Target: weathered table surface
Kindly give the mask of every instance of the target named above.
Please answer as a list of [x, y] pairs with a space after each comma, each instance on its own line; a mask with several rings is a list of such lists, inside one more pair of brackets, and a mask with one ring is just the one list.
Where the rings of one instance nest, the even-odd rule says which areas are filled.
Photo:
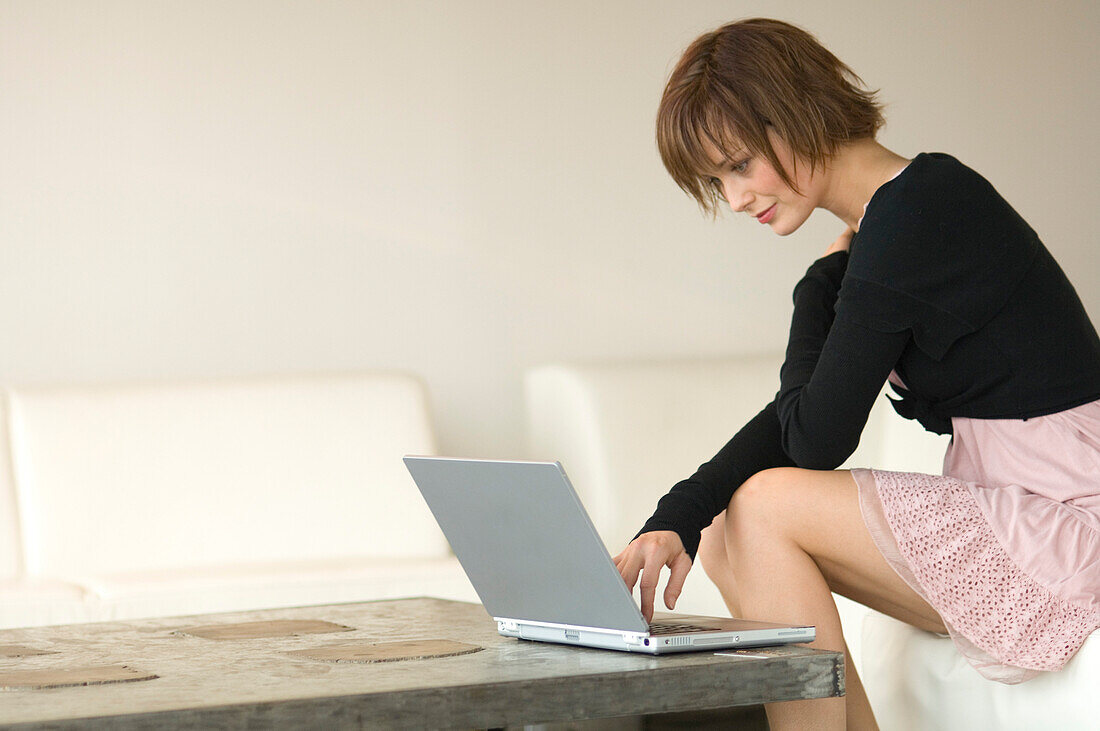
[[[842, 695], [844, 686], [842, 655], [796, 646], [750, 650], [740, 657], [701, 652], [660, 657], [524, 641], [498, 636], [495, 624], [480, 605], [426, 598], [7, 630], [0, 631], [0, 646], [22, 646], [50, 654], [0, 658], [0, 674], [119, 664], [157, 678], [112, 684], [0, 691], [0, 724], [10, 728], [110, 728], [114, 729], [306, 727], [345, 728], [404, 728], [491, 727], [693, 710]], [[336, 643], [442, 639], [480, 646], [483, 650], [457, 656], [363, 664], [317, 660], [289, 653]], [[352, 631], [258, 639], [207, 639], [177, 632], [196, 625], [290, 619], [322, 620], [352, 627]]]

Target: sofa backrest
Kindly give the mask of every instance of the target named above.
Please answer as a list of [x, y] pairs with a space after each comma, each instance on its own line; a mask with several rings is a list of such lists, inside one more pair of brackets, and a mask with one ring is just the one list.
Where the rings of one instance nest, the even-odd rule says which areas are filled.
[[525, 382], [532, 458], [560, 460], [612, 554], [626, 545], [652, 512], [657, 501], [669, 488], [715, 454], [735, 432], [770, 400], [778, 386], [778, 366], [773, 355], [739, 359], [733, 366], [727, 361], [701, 361], [548, 366], [529, 371]]
[[404, 453], [434, 453], [434, 443], [423, 386], [418, 380], [400, 373], [283, 377], [86, 387], [31, 387], [11, 389], [8, 394], [13, 470], [22, 526], [23, 550], [28, 574], [58, 578], [239, 563], [352, 556], [446, 556], [446, 543], [400, 460]]
[[[525, 380], [530, 458], [561, 461], [611, 553], [625, 547], [652, 512], [658, 500], [676, 482], [692, 474], [699, 465], [712, 457], [738, 430], [776, 396], [782, 353], [722, 359], [588, 365], [551, 365], [529, 370]], [[858, 449], [844, 465], [940, 473], [946, 439], [925, 433], [918, 425], [896, 416], [885, 397], [880, 397], [870, 416]]]

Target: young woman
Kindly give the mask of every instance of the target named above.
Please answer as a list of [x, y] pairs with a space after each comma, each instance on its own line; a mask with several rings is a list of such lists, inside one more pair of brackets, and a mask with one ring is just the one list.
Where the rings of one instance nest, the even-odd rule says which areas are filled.
[[[882, 110], [854, 73], [803, 30], [777, 20], [753, 19], [727, 25], [694, 41], [673, 71], [658, 109], [657, 140], [664, 163], [674, 180], [712, 214], [722, 202], [787, 236], [820, 207], [834, 214], [848, 227], [795, 287], [792, 323], [777, 396], [713, 458], [661, 499], [654, 515], [615, 561], [628, 587], [641, 580], [642, 612], [650, 618], [660, 571], [671, 568], [664, 603], [673, 607], [696, 552], [733, 613], [746, 617], [817, 625], [817, 647], [847, 652], [831, 590], [925, 630], [950, 634], [960, 651], [987, 677], [1011, 683], [1064, 665], [1100, 621], [1100, 340], [1072, 286], [1032, 229], [985, 179], [949, 154], [923, 152], [908, 160], [877, 143]], [[953, 434], [941, 476], [864, 470], [834, 471], [855, 449], [873, 403], [887, 379], [901, 397], [895, 410], [932, 431]], [[767, 708], [772, 728], [875, 727], [860, 681], [848, 662], [846, 698], [778, 704]]]

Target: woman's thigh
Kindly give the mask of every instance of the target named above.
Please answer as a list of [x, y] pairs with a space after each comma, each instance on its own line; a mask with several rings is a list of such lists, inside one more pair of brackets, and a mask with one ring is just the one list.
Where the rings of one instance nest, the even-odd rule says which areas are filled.
[[734, 495], [728, 508], [725, 526], [729, 550], [755, 556], [768, 540], [788, 539], [814, 559], [831, 590], [922, 629], [938, 632], [946, 631], [938, 613], [898, 576], [878, 550], [862, 518], [857, 486], [849, 471], [821, 471], [792, 468], [779, 468], [762, 472], [749, 479]]

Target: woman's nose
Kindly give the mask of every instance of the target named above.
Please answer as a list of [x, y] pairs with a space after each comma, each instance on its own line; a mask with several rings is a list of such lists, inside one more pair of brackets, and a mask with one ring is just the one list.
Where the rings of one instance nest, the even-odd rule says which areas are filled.
[[732, 210], [737, 213], [743, 212], [751, 201], [753, 197], [746, 192], [736, 190], [732, 185], [724, 184], [723, 189], [724, 195]]

